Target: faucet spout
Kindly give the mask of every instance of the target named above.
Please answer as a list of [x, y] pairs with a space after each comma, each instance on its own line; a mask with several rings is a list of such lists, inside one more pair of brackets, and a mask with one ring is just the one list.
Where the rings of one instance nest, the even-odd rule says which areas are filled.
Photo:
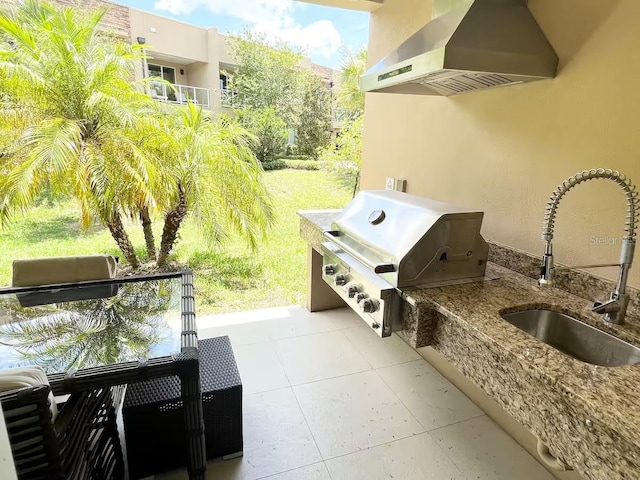
[[[611, 292], [609, 300], [595, 303], [593, 311], [604, 315], [604, 320], [611, 323], [623, 323], [629, 301], [629, 297], [626, 291], [629, 271], [632, 265], [636, 241], [636, 227], [640, 211], [638, 193], [628, 177], [617, 171], [600, 168], [583, 171], [570, 177], [557, 187], [548, 201], [544, 219], [541, 238], [545, 241], [545, 250], [543, 255], [540, 276], [538, 282], [540, 286], [547, 286], [553, 284], [553, 275], [556, 269], [553, 256], [552, 243], [558, 206], [564, 195], [570, 190], [579, 184], [594, 179], [605, 179], [613, 181], [621, 187], [624, 191], [627, 202], [627, 215], [625, 225], [625, 235], [623, 239], [619, 265], [620, 271], [615, 290]], [[598, 267], [602, 265], [591, 265], [587, 267]]]

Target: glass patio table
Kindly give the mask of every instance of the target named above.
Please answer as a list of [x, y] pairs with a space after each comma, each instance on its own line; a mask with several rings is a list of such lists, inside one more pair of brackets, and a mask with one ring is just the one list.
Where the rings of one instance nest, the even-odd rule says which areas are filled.
[[188, 474], [190, 479], [206, 479], [206, 466], [203, 418], [192, 272], [175, 273], [32, 287], [19, 287], [0, 290], [0, 369], [36, 364], [46, 371], [53, 393], [59, 395], [122, 385], [159, 377], [176, 376], [180, 378], [187, 443]]

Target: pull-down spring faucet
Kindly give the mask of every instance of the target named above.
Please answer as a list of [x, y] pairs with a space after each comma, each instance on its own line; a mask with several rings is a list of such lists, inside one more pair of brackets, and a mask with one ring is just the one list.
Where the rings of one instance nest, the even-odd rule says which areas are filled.
[[596, 302], [592, 311], [604, 315], [604, 321], [619, 324], [623, 324], [630, 296], [626, 293], [626, 286], [633, 259], [636, 240], [636, 227], [640, 200], [636, 188], [624, 174], [608, 169], [599, 168], [584, 171], [570, 177], [557, 187], [548, 201], [544, 219], [541, 238], [545, 241], [545, 248], [539, 281], [540, 286], [551, 285], [553, 281], [553, 272], [558, 269], [554, 265], [552, 247], [555, 219], [560, 201], [567, 192], [577, 185], [593, 179], [603, 179], [612, 180], [623, 189], [627, 200], [627, 213], [625, 225], [625, 234], [622, 241], [622, 247], [619, 263], [615, 264], [592, 265], [578, 266], [569, 268], [592, 268], [610, 266], [620, 266], [620, 272], [615, 290], [611, 293], [609, 299], [603, 302]]

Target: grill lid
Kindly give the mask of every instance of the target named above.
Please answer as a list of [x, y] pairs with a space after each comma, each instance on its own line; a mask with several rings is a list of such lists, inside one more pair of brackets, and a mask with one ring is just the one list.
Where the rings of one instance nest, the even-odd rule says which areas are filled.
[[483, 212], [464, 208], [396, 191], [378, 190], [360, 192], [335, 219], [332, 225], [332, 233], [341, 247], [375, 272], [397, 287], [426, 284], [456, 279], [483, 276], [489, 247], [480, 235]]

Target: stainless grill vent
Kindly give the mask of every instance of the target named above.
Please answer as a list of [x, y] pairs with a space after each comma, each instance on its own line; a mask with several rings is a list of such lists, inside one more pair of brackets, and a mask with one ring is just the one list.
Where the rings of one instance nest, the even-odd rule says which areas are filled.
[[435, 0], [434, 7], [436, 17], [365, 74], [361, 80], [362, 91], [435, 95], [450, 95], [550, 78], [556, 75], [558, 58], [528, 8], [526, 0]]
[[464, 93], [476, 90], [492, 88], [514, 84], [522, 82], [520, 80], [515, 81], [504, 76], [496, 74], [483, 74], [460, 73], [447, 77], [439, 74], [435, 80], [427, 79], [416, 82], [427, 86], [442, 93], [443, 95], [450, 94]]

